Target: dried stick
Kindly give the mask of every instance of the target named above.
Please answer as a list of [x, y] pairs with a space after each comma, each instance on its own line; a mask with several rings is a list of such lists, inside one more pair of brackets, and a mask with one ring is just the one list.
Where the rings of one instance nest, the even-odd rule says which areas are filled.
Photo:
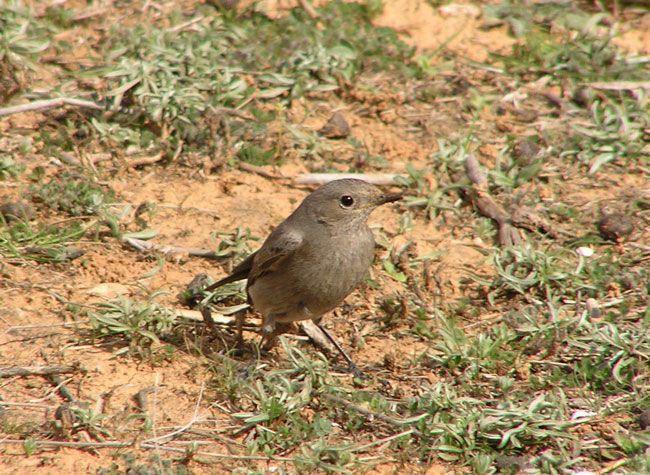
[[[105, 441], [103, 442], [77, 442], [63, 441], [41, 440], [31, 440], [29, 441], [37, 446], [51, 447], [90, 448], [94, 449], [107, 448], [119, 448], [136, 447], [136, 442]], [[222, 459], [243, 460], [276, 461], [292, 462], [295, 459], [287, 457], [253, 455], [236, 455], [197, 451], [193, 455], [210, 457]], [[150, 449], [181, 453], [187, 453], [186, 448], [179, 448], [167, 447], [157, 444], [145, 443], [141, 443], [137, 446], [143, 449]], [[0, 444], [17, 444], [22, 445], [26, 443], [26, 440], [18, 439], [0, 439]]]
[[30, 103], [4, 108], [0, 108], [0, 117], [4, 116], [33, 111], [40, 111], [54, 108], [58, 108], [67, 105], [90, 108], [97, 110], [103, 110], [105, 108], [91, 101], [65, 97], [61, 98], [35, 101]]
[[342, 173], [313, 173], [302, 175], [296, 178], [295, 183], [299, 185], [324, 184], [334, 180], [348, 178], [354, 178], [362, 180], [375, 185], [397, 185], [396, 179], [401, 177], [405, 178], [401, 175], [397, 174], [364, 174]]
[[406, 431], [386, 437], [381, 439], [358, 446], [351, 449], [352, 452], [358, 452], [363, 451], [371, 447], [384, 444], [396, 439], [402, 437], [416, 433], [416, 429], [411, 429]]
[[213, 251], [197, 248], [187, 248], [170, 245], [159, 245], [135, 238], [127, 237], [122, 238], [122, 242], [131, 246], [140, 251], [156, 251], [165, 254], [189, 254], [187, 255], [215, 259], [222, 259], [229, 256], [219, 255]]
[[169, 32], [176, 33], [184, 30], [198, 23], [199, 23], [205, 19], [206, 18], [202, 16], [198, 16], [186, 22], [177, 25], [173, 27], [168, 29]]
[[29, 408], [42, 409], [55, 410], [57, 406], [35, 403], [26, 403], [14, 402], [0, 401], [0, 406], [11, 407], [22, 407]]
[[650, 81], [615, 81], [611, 82], [598, 82], [586, 83], [591, 87], [595, 89], [620, 91], [621, 90], [630, 90], [641, 89], [646, 91], [650, 91]]
[[309, 1], [310, 0], [299, 0], [299, 2], [302, 8], [303, 8], [310, 18], [314, 19], [318, 19], [319, 17], [318, 13], [316, 11]]
[[76, 21], [83, 21], [98, 16], [102, 16], [108, 11], [107, 8], [101, 7], [91, 8], [80, 12], [74, 15], [73, 20]]
[[229, 108], [225, 107], [211, 107], [210, 110], [217, 114], [223, 114], [230, 115], [246, 120], [253, 121], [256, 119], [250, 114], [242, 111], [238, 109]]
[[272, 173], [267, 171], [261, 167], [244, 162], [239, 162], [239, 167], [241, 170], [257, 174], [266, 178], [273, 179], [284, 179], [285, 177], [278, 175]]
[[73, 366], [45, 366], [43, 367], [0, 367], [0, 378], [7, 377], [18, 376], [47, 375], [67, 373], [71, 373], [76, 371], [80, 368]]
[[310, 320], [307, 320], [300, 323], [300, 327], [304, 332], [314, 343], [317, 346], [324, 349], [330, 353], [334, 354], [336, 353], [336, 349], [329, 339], [325, 336], [320, 327]]
[[[37, 445], [40, 445], [46, 447], [61, 447], [84, 448], [113, 448], [130, 447], [134, 446], [134, 442], [121, 442], [117, 441], [97, 442], [79, 442], [42, 440], [31, 441]], [[23, 444], [27, 441], [23, 440], [0, 439], [0, 444]]]
[[57, 389], [62, 396], [70, 402], [75, 402], [78, 400], [67, 387], [64, 382], [62, 378], [57, 374], [53, 374], [48, 377], [53, 383], [57, 385]]
[[165, 155], [162, 151], [157, 154], [152, 156], [146, 156], [127, 161], [126, 163], [128, 167], [135, 167], [145, 165], [149, 165], [157, 162], [163, 159]]
[[508, 246], [519, 245], [521, 242], [521, 238], [517, 229], [512, 224], [511, 216], [492, 198], [487, 189], [487, 179], [480, 167], [478, 161], [475, 156], [470, 154], [466, 157], [465, 166], [467, 175], [471, 180], [473, 185], [470, 193], [470, 197], [478, 209], [483, 215], [492, 219], [498, 224], [498, 241], [501, 246]]
[[[402, 420], [369, 410], [337, 396], [325, 393], [320, 396], [321, 397], [347, 409], [351, 409], [361, 414], [370, 418], [380, 420], [389, 424], [399, 426], [403, 426], [409, 423], [415, 422], [420, 416], [416, 416], [416, 418], [410, 418], [406, 420]], [[421, 432], [417, 429], [413, 431], [417, 434], [421, 434]]]

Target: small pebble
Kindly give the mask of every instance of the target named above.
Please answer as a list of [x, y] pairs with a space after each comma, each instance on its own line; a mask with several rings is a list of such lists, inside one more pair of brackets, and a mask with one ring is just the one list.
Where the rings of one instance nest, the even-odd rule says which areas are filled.
[[541, 149], [539, 145], [531, 138], [524, 138], [517, 141], [514, 145], [512, 150], [512, 154], [515, 159], [522, 165], [527, 165], [532, 164], [534, 160], [537, 156]]
[[581, 419], [595, 416], [597, 413], [592, 411], [582, 410], [576, 410], [572, 413], [571, 418], [571, 420]]
[[594, 98], [594, 94], [593, 90], [592, 90], [587, 87], [582, 86], [575, 89], [573, 93], [573, 101], [580, 106], [586, 108], [590, 106]]
[[592, 318], [599, 318], [602, 314], [599, 304], [596, 299], [590, 298], [586, 300], [586, 306], [587, 310]]
[[631, 218], [623, 213], [612, 213], [610, 214], [604, 214], [598, 223], [598, 227], [601, 237], [607, 240], [617, 242], [621, 242], [630, 236], [634, 229], [634, 226]]
[[496, 458], [495, 462], [496, 466], [500, 473], [505, 474], [516, 474], [529, 468], [530, 468], [525, 457], [521, 456], [501, 455]]
[[328, 138], [334, 139], [339, 138], [345, 138], [349, 136], [351, 132], [350, 126], [340, 112], [335, 112], [324, 126], [320, 129], [318, 131], [319, 134]]
[[583, 257], [589, 257], [593, 256], [594, 252], [593, 248], [587, 247], [579, 247], [575, 250], [577, 254]]
[[35, 217], [35, 212], [33, 208], [30, 204], [23, 202], [7, 202], [0, 205], [0, 213], [4, 217], [5, 221], [9, 222], [13, 220], [20, 220], [29, 221]]
[[638, 418], [638, 423], [641, 429], [644, 430], [648, 429], [650, 426], [650, 409], [647, 409], [641, 413]]

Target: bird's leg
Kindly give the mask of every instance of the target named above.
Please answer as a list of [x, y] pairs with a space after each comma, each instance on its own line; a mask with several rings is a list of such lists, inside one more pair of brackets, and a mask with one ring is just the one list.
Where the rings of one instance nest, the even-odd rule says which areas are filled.
[[209, 307], [201, 305], [199, 305], [199, 309], [205, 323], [208, 328], [213, 333], [216, 329], [215, 323], [213, 318], [212, 317], [211, 311]]
[[292, 326], [292, 322], [276, 322], [272, 314], [266, 317], [265, 317], [261, 328], [262, 340], [260, 344], [263, 350], [268, 351], [275, 345], [278, 336], [285, 333], [290, 330]]
[[236, 341], [239, 348], [244, 348], [243, 331], [243, 327], [246, 316], [244, 312], [239, 312], [235, 315], [236, 321], [237, 335], [237, 339]]
[[215, 324], [210, 310], [208, 306], [202, 304], [202, 296], [203, 288], [209, 277], [205, 274], [202, 273], [195, 276], [187, 286], [185, 292], [182, 294], [186, 304], [192, 308], [197, 307], [201, 314], [206, 325], [210, 331], [215, 331]]
[[272, 316], [264, 316], [262, 326], [260, 331], [261, 335], [260, 348], [267, 349], [271, 348], [273, 346], [275, 338], [276, 324]]
[[347, 353], [346, 353], [342, 347], [336, 340], [320, 323], [316, 323], [317, 326], [335, 347], [348, 364], [350, 372], [356, 377], [361, 378], [365, 378], [365, 376]]

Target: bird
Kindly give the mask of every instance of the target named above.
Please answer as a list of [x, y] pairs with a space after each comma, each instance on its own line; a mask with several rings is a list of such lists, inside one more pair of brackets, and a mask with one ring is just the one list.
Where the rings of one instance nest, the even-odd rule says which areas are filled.
[[330, 181], [308, 195], [289, 217], [273, 230], [258, 250], [250, 255], [234, 268], [230, 275], [206, 287], [204, 291], [211, 291], [226, 284], [246, 279], [246, 290], [249, 304], [263, 316], [261, 332], [265, 349], [270, 349], [278, 335], [287, 331], [294, 321], [313, 320], [342, 355], [353, 373], [362, 374], [352, 360], [328, 331], [320, 325], [321, 318], [340, 304], [366, 278], [374, 258], [375, 239], [367, 221], [371, 213], [379, 206], [401, 200], [402, 194], [385, 194], [379, 188], [360, 179], [347, 178]]

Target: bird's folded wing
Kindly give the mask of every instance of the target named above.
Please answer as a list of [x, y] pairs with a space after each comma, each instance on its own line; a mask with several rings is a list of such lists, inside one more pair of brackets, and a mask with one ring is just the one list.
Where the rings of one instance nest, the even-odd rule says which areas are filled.
[[303, 239], [302, 234], [293, 230], [289, 230], [279, 227], [269, 236], [261, 248], [257, 252], [253, 261], [253, 265], [248, 277], [248, 284], [249, 288], [253, 284], [255, 280], [269, 273], [282, 268], [284, 262], [303, 245]]
[[247, 279], [249, 275], [252, 268], [253, 264], [257, 251], [248, 256], [248, 257], [234, 268], [231, 274], [224, 278], [210, 285], [203, 290], [205, 291], [211, 291], [226, 284], [240, 280]]

